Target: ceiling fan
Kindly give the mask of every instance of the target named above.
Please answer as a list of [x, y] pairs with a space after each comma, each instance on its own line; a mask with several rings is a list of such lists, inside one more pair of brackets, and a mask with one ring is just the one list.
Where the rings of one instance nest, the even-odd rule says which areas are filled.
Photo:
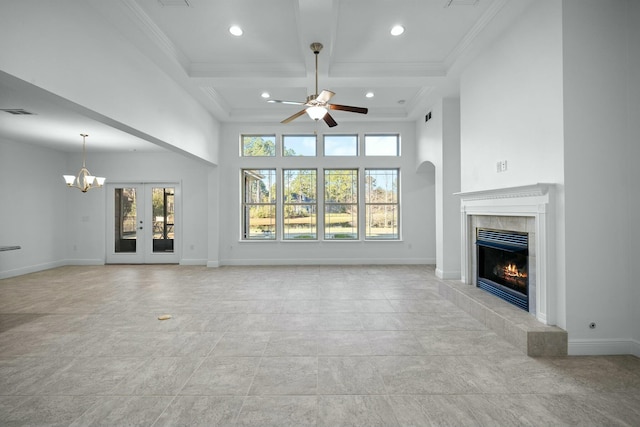
[[267, 100], [271, 103], [278, 103], [296, 105], [303, 105], [307, 107], [280, 122], [283, 123], [288, 123], [301, 116], [306, 112], [311, 118], [317, 121], [321, 119], [330, 127], [337, 126], [337, 123], [329, 113], [328, 110], [338, 110], [364, 114], [368, 114], [368, 108], [348, 106], [335, 104], [330, 104], [329, 101], [336, 93], [328, 90], [324, 90], [318, 94], [318, 55], [324, 46], [321, 43], [315, 42], [309, 45], [315, 56], [315, 93], [307, 97], [305, 102], [274, 100]]

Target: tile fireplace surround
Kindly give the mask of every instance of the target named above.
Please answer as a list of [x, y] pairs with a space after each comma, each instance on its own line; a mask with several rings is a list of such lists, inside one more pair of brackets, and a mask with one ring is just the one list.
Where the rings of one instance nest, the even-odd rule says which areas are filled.
[[[457, 193], [461, 198], [462, 273], [461, 282], [446, 282], [441, 293], [530, 356], [561, 356], [567, 354], [567, 332], [555, 326], [556, 306], [554, 235], [555, 225], [554, 209], [555, 195], [553, 184], [535, 184], [533, 185], [491, 190]], [[478, 227], [529, 233], [529, 284], [530, 314], [476, 287], [476, 255], [475, 234]]]

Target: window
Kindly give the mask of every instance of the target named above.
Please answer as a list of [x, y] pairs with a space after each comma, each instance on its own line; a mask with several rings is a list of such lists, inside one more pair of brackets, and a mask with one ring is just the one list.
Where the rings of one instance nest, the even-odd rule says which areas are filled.
[[358, 169], [325, 169], [324, 174], [324, 238], [328, 240], [354, 240], [358, 239]]
[[255, 156], [275, 156], [276, 150], [276, 139], [275, 135], [242, 135], [241, 139], [242, 147], [242, 156], [254, 157]]
[[244, 241], [289, 242], [308, 242], [313, 245], [319, 242], [351, 241], [374, 242], [400, 240], [400, 168], [408, 160], [400, 158], [400, 133], [340, 134], [305, 133], [279, 134], [261, 133], [258, 129], [257, 133], [240, 135], [241, 149], [239, 154], [241, 197], [240, 239]]
[[365, 169], [365, 239], [376, 240], [380, 240], [399, 239], [398, 215], [399, 205], [399, 169]]
[[283, 235], [285, 240], [293, 239], [297, 240], [304, 239], [317, 239], [317, 171], [314, 169], [285, 169], [283, 172], [283, 209], [284, 231]]
[[245, 169], [242, 170], [243, 188], [242, 221], [243, 239], [251, 240], [255, 239], [266, 240], [274, 240], [276, 236], [276, 169]]
[[358, 156], [358, 135], [324, 135], [324, 156]]
[[364, 146], [365, 156], [399, 156], [399, 135], [395, 134], [389, 135], [365, 135], [364, 140]]
[[283, 135], [283, 156], [316, 156], [316, 143], [317, 139], [315, 135]]

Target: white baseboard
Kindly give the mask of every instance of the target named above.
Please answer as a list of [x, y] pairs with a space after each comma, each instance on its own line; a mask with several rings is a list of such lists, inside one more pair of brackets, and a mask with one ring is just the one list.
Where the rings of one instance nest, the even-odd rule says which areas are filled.
[[208, 263], [206, 259], [182, 259], [179, 261], [179, 265], [188, 266], [208, 266]]
[[446, 280], [457, 280], [461, 279], [461, 274], [460, 270], [450, 271], [445, 271], [438, 268], [436, 268], [435, 271], [436, 276], [441, 279]]
[[302, 259], [298, 258], [292, 259], [231, 259], [221, 260], [219, 265], [238, 266], [288, 265], [433, 265], [436, 259], [420, 258], [414, 258], [392, 259], [384, 258], [378, 259], [368, 258], [358, 259], [350, 258], [346, 259], [342, 258], [336, 259]]
[[63, 260], [58, 261], [40, 264], [28, 266], [20, 268], [10, 270], [0, 271], [0, 279], [3, 279], [46, 270], [63, 266], [67, 265], [67, 261]]
[[105, 265], [105, 263], [104, 259], [69, 259], [71, 260], [66, 260], [66, 262], [62, 265], [75, 266], [92, 266]]
[[631, 354], [640, 357], [640, 342], [630, 339], [627, 340], [621, 339], [579, 340], [569, 340], [568, 345], [568, 354], [571, 356], [596, 355], [618, 355]]

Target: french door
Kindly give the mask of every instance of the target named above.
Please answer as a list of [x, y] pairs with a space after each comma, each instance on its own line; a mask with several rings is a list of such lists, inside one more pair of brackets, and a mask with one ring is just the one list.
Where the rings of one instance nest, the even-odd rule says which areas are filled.
[[180, 238], [179, 218], [177, 212], [179, 204], [179, 185], [175, 183], [117, 183], [107, 185], [107, 234], [106, 263], [138, 264], [157, 263], [179, 263], [178, 251]]

